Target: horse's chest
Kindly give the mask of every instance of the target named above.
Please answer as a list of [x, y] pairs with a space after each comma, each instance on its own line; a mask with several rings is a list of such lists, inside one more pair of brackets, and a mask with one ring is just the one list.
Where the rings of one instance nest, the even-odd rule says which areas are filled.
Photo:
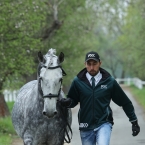
[[[38, 143], [39, 141], [39, 143], [46, 142], [49, 144], [48, 142], [50, 142], [52, 144], [56, 144], [56, 142], [59, 142], [61, 135], [62, 134], [64, 133], [61, 132], [62, 128], [62, 123], [63, 123], [61, 119], [53, 119], [49, 120], [38, 120], [41, 122], [38, 122], [42, 125], [37, 126], [36, 130], [35, 130], [33, 135], [35, 135], [32, 137], [36, 139], [34, 140]], [[43, 133], [43, 137], [42, 135]]]
[[45, 134], [52, 134], [57, 131], [62, 129], [63, 125], [62, 126], [63, 122], [62, 119], [49, 119], [51, 120], [46, 119], [42, 120], [43, 119], [39, 120], [39, 124], [42, 124], [38, 126], [40, 127], [38, 129], [42, 130], [42, 131], [47, 133]]

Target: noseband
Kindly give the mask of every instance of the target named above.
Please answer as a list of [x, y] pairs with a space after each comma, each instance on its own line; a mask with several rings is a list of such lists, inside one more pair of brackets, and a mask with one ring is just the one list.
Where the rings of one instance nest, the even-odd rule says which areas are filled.
[[[41, 83], [42, 77], [40, 77], [40, 69], [43, 67], [48, 69], [52, 69], [61, 68], [62, 72], [62, 75], [65, 76], [67, 75], [61, 66], [61, 65], [56, 66], [52, 67], [48, 67], [48, 68], [43, 64], [41, 64], [41, 65], [38, 72], [39, 77], [38, 80], [38, 89], [40, 93], [43, 98], [50, 98], [50, 99], [54, 97], [59, 97], [61, 90], [61, 86], [58, 92], [58, 94], [50, 94], [52, 93], [45, 95], [44, 95], [41, 87]], [[60, 87], [62, 84], [63, 79], [60, 80], [61, 84]]]

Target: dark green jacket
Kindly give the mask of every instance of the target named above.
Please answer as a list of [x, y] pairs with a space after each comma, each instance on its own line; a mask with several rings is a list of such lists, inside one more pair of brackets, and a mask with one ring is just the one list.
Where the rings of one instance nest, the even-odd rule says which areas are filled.
[[131, 101], [129, 99], [118, 84], [114, 78], [110, 76], [110, 74], [106, 71], [104, 69], [100, 68], [100, 73], [102, 73], [102, 78], [99, 83], [95, 86], [94, 90], [86, 77], [87, 70], [83, 69], [74, 79], [71, 86], [69, 91], [67, 97], [72, 99], [72, 104], [68, 107], [72, 108], [75, 107], [80, 101], [80, 107], [78, 115], [79, 125], [79, 129], [82, 130], [87, 130], [94, 129], [98, 127], [102, 124], [106, 122], [109, 122], [113, 124], [112, 109], [111, 111], [110, 105], [110, 101], [113, 100], [117, 105], [122, 106], [123, 109], [131, 122], [137, 120], [137, 118], [134, 112], [134, 108]]

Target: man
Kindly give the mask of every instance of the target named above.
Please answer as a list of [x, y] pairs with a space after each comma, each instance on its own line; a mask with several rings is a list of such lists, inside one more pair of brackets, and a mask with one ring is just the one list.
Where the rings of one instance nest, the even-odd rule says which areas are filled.
[[101, 63], [100, 58], [97, 52], [95, 52], [91, 51], [86, 54], [85, 61], [85, 68], [79, 72], [77, 76], [74, 79], [72, 83], [66, 99], [61, 99], [61, 104], [66, 107], [70, 108], [75, 107], [80, 101], [80, 107], [78, 115], [80, 133], [82, 144], [83, 145], [97, 145], [109, 145], [111, 134], [113, 122], [112, 111], [110, 107], [110, 101], [113, 100], [117, 105], [121, 106], [128, 117], [130, 122], [132, 123], [132, 128], [133, 134], [131, 135], [136, 136], [140, 132], [140, 128], [138, 124], [137, 117], [136, 117], [132, 103], [123, 91], [116, 81], [107, 71], [100, 67]]

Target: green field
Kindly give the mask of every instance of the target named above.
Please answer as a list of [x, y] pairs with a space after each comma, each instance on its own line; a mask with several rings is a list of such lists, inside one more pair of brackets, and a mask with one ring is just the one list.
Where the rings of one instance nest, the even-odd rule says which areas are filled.
[[143, 89], [139, 89], [134, 86], [129, 87], [130, 89], [130, 90], [135, 98], [141, 106], [145, 109], [145, 86]]

